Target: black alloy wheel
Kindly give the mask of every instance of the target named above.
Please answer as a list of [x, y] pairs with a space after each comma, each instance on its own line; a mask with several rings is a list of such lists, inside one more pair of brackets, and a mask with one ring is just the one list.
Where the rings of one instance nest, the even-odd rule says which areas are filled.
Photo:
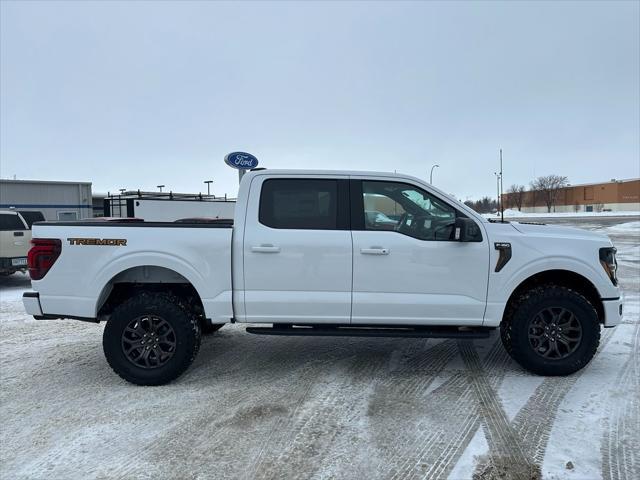
[[142, 368], [157, 368], [167, 363], [172, 357], [176, 348], [176, 335], [170, 324], [161, 317], [154, 315], [147, 315], [132, 319], [123, 331], [121, 343], [124, 354], [131, 363]]
[[577, 350], [582, 340], [582, 326], [573, 312], [563, 307], [548, 307], [537, 313], [531, 320], [529, 327], [528, 337], [531, 346], [536, 353], [546, 359], [563, 359], [569, 356]]

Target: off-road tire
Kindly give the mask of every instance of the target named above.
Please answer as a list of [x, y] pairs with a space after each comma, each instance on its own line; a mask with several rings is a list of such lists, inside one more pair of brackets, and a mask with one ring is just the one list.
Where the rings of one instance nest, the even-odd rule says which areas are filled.
[[[138, 385], [162, 385], [170, 382], [182, 374], [191, 365], [197, 354], [200, 346], [201, 334], [199, 323], [195, 316], [181, 305], [179, 299], [165, 293], [142, 293], [125, 301], [114, 309], [105, 327], [103, 337], [103, 350], [108, 363], [111, 367], [120, 377], [129, 382]], [[161, 318], [169, 324], [175, 333], [175, 349], [170, 359], [163, 365], [153, 368], [142, 368], [134, 363], [126, 356], [121, 343], [124, 331], [132, 320], [145, 315], [153, 315]]]
[[220, 324], [212, 324], [207, 320], [202, 320], [204, 321], [200, 321], [200, 325], [201, 331], [203, 335], [209, 335], [214, 333], [224, 326], [225, 325], [224, 323]]
[[[533, 373], [546, 376], [562, 376], [571, 374], [585, 367], [596, 353], [600, 339], [600, 325], [597, 313], [592, 304], [583, 296], [579, 293], [566, 287], [551, 285], [547, 285], [532, 289], [524, 293], [508, 308], [500, 328], [502, 342], [509, 355], [524, 368]], [[557, 359], [546, 359], [539, 355], [531, 345], [529, 339], [529, 326], [536, 315], [542, 310], [551, 307], [560, 307], [568, 310], [574, 314], [582, 330], [582, 337], [576, 349], [565, 358]]]

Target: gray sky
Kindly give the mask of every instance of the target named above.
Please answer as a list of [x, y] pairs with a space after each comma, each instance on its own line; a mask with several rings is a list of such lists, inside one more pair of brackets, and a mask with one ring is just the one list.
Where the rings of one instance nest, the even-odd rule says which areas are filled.
[[640, 8], [640, 2], [384, 3], [291, 2], [277, 3], [152, 2], [1, 2], [0, 127], [1, 177], [93, 181], [95, 191], [113, 191], [120, 187], [152, 189], [160, 183], [175, 191], [197, 192], [205, 188], [201, 181], [213, 178], [215, 193], [237, 192], [237, 174], [222, 163], [225, 153], [241, 149], [255, 154], [265, 167], [339, 168], [400, 171], [426, 178], [431, 164], [438, 163], [433, 183], [460, 198], [494, 195], [499, 146], [505, 150], [505, 187], [514, 182], [526, 184], [536, 175], [559, 173], [578, 183], [640, 176]]

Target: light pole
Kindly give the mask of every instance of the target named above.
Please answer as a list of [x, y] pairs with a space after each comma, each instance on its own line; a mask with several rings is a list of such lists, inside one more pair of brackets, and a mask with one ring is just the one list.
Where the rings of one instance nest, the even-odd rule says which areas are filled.
[[500, 203], [501, 221], [504, 222], [504, 205], [502, 200], [503, 188], [503, 163], [502, 152], [502, 148], [500, 148], [500, 185]]
[[429, 183], [432, 184], [432, 179], [434, 167], [435, 168], [440, 166], [438, 164], [434, 164], [431, 168], [430, 173], [430, 179]]
[[164, 185], [157, 185], [157, 189], [158, 187], [161, 194], [162, 191], [162, 188], [166, 186]]
[[208, 180], [203, 182], [206, 184], [207, 184], [207, 194], [209, 197], [210, 193], [210, 184], [214, 181], [212, 180]]
[[502, 202], [500, 192], [500, 186], [502, 175], [498, 172], [494, 172], [495, 177], [496, 175], [497, 187], [497, 208], [499, 213], [501, 210], [501, 204]]

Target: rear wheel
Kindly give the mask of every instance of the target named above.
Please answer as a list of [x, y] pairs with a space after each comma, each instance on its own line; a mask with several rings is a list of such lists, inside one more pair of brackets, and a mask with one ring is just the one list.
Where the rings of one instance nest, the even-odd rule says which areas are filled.
[[522, 295], [508, 313], [501, 326], [501, 336], [503, 344], [510, 356], [526, 369], [537, 374], [550, 376], [571, 374], [583, 368], [594, 356], [599, 344], [600, 336], [600, 327], [596, 311], [584, 296], [568, 288], [552, 285], [531, 290]]
[[107, 361], [114, 371], [125, 380], [138, 385], [159, 385], [168, 383], [183, 373], [194, 360], [200, 345], [200, 325], [196, 318], [186, 310], [170, 295], [159, 293], [143, 293], [127, 300], [114, 309], [104, 331], [103, 338], [103, 348]]

